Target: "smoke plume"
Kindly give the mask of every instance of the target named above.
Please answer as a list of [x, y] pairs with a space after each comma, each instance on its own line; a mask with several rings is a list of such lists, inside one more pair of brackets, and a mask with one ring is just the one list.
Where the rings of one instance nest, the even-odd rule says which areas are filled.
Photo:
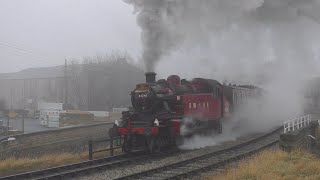
[[[247, 36], [252, 35], [256, 41], [253, 50], [258, 48], [268, 39], [262, 39], [269, 33], [274, 37], [292, 28], [297, 28], [294, 26], [301, 26], [305, 27], [308, 24], [299, 24], [306, 14], [312, 14], [308, 17], [313, 17], [316, 15], [309, 13], [303, 13], [306, 8], [310, 7], [314, 1], [308, 0], [301, 2], [293, 0], [196, 0], [123, 0], [126, 2], [133, 5], [137, 14], [137, 22], [143, 31], [141, 35], [143, 46], [143, 53], [142, 58], [146, 65], [146, 71], [153, 71], [160, 60], [178, 50], [185, 49], [181, 46], [190, 46], [194, 47], [200, 45], [209, 46], [214, 38], [220, 39], [229, 33], [238, 33], [239, 37], [233, 37], [245, 40], [241, 43], [244, 43], [251, 38]], [[301, 36], [301, 30], [299, 33], [300, 27], [297, 32]], [[239, 34], [242, 32], [247, 32], [247, 34]], [[241, 47], [238, 52], [241, 53]], [[290, 36], [294, 34], [289, 33]], [[242, 55], [246, 52], [245, 50]]]
[[188, 39], [193, 41], [195, 36], [199, 41], [207, 39], [208, 35], [208, 30], [216, 30], [234, 21], [239, 18], [244, 14], [253, 10], [262, 5], [263, 0], [242, 0], [238, 1], [230, 0], [202, 0], [198, 1], [188, 0], [125, 0], [126, 3], [134, 4], [135, 12], [138, 13], [137, 20], [138, 25], [142, 28], [142, 33], [143, 53], [142, 58], [145, 62], [147, 71], [153, 71], [158, 62], [166, 55], [170, 55], [173, 51], [178, 49], [183, 42]]

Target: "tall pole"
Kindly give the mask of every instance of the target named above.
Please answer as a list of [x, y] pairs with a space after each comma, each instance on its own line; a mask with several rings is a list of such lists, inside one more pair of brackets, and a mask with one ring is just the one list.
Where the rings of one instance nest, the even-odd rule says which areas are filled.
[[65, 97], [64, 104], [67, 109], [68, 103], [68, 86], [67, 71], [67, 59], [65, 59], [65, 69], [64, 73], [65, 85]]
[[90, 71], [89, 67], [90, 69], [89, 65], [90, 66], [88, 63], [87, 67], [88, 65], [88, 70], [87, 68], [88, 74], [87, 73], [88, 77], [88, 96], [87, 94], [88, 99], [87, 110], [90, 110], [91, 106], [91, 88], [93, 88], [89, 85], [91, 85], [91, 83], [90, 79], [91, 81], [90, 76]]
[[10, 91], [10, 109], [8, 114], [7, 127], [7, 135], [9, 135], [9, 133], [10, 127], [9, 129], [10, 124], [10, 120], [11, 116], [10, 118], [12, 112], [13, 100], [13, 89], [11, 86]]
[[25, 124], [25, 103], [26, 99], [25, 94], [25, 85], [26, 83], [24, 78], [23, 85], [23, 107], [22, 122], [22, 132], [24, 135], [25, 126], [24, 128]]

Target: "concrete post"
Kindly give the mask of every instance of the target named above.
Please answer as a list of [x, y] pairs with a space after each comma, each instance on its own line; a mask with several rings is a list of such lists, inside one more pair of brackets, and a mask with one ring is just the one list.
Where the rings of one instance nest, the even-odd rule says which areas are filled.
[[317, 121], [311, 121], [310, 132], [311, 135], [317, 139], [314, 140], [313, 138], [311, 141], [311, 148], [315, 148], [315, 147], [317, 143], [318, 136], [317, 133], [319, 125]]

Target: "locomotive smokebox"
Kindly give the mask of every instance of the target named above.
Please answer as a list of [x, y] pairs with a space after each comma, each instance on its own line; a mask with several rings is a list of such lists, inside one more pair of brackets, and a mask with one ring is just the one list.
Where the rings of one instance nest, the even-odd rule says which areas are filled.
[[147, 72], [146, 74], [145, 72], [146, 79], [146, 83], [156, 83], [156, 73], [154, 72]]

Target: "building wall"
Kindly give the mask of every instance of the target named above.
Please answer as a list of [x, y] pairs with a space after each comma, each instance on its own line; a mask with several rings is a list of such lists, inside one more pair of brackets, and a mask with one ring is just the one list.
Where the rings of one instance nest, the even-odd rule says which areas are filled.
[[[37, 105], [37, 102], [54, 102], [63, 103], [67, 109], [74, 109], [98, 111], [105, 111], [110, 110], [114, 107], [127, 107], [131, 105], [130, 100], [130, 93], [134, 88], [137, 83], [144, 82], [144, 72], [139, 68], [126, 62], [117, 61], [113, 62], [97, 63], [82, 65], [69, 65], [66, 69], [62, 66], [55, 67], [35, 68], [27, 69], [16, 73], [0, 74], [0, 99], [4, 99], [6, 102], [7, 108], [18, 109], [23, 109], [24, 105], [24, 99], [30, 99], [34, 103], [26, 104], [26, 109], [34, 110]], [[67, 106], [65, 100], [65, 71], [67, 69], [68, 87], [68, 91], [67, 95], [68, 101]]]
[[[24, 105], [24, 98], [25, 100], [25, 105], [27, 109], [34, 109], [37, 102], [45, 101], [50, 102], [63, 102], [64, 92], [64, 78], [44, 78], [42, 79], [0, 79], [1, 88], [0, 89], [0, 99], [4, 99], [6, 103], [7, 108], [18, 109], [23, 109]], [[26, 99], [31, 99], [33, 103], [28, 103]]]

